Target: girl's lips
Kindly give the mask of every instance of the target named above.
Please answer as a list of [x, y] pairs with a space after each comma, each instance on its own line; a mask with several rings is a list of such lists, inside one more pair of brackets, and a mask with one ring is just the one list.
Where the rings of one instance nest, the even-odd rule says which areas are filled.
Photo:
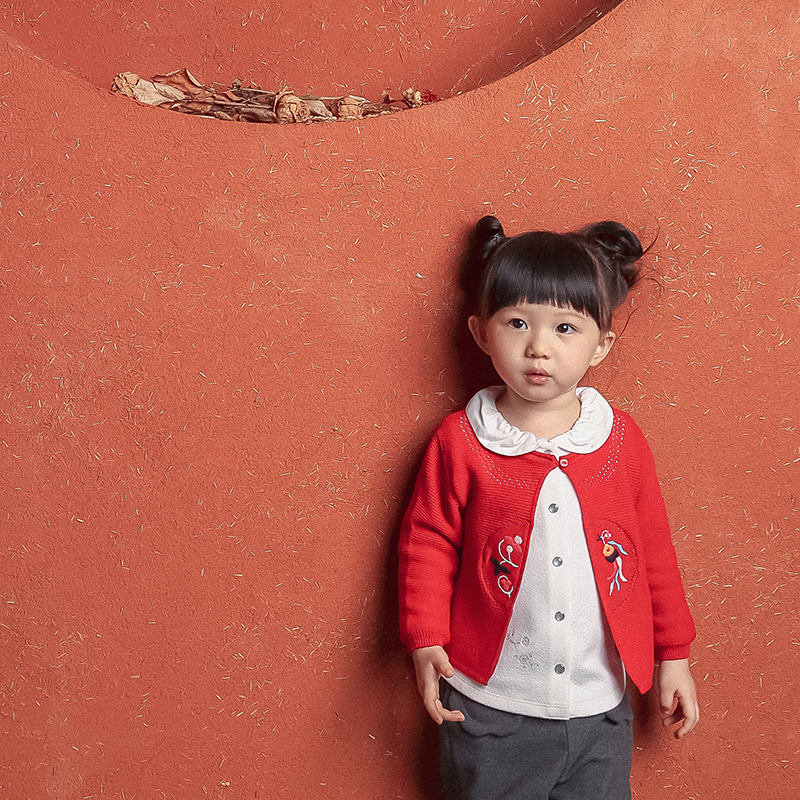
[[526, 373], [526, 378], [530, 383], [538, 385], [545, 384], [551, 375], [544, 370], [534, 370]]

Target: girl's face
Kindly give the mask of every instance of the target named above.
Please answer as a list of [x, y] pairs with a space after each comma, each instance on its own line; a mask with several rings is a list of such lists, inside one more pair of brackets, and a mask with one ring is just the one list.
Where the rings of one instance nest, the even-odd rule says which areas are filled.
[[601, 332], [596, 322], [589, 316], [569, 308], [523, 302], [500, 310], [487, 319], [472, 316], [469, 320], [470, 329], [477, 343], [491, 358], [496, 370], [508, 389], [506, 401], [521, 411], [556, 411], [576, 402], [575, 389], [589, 367], [599, 364], [609, 352], [615, 337], [612, 332]]

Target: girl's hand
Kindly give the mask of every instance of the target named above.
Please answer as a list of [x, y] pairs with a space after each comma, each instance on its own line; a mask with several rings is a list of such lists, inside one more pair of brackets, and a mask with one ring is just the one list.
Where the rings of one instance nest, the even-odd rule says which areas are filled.
[[453, 722], [460, 722], [464, 720], [463, 714], [459, 711], [451, 711], [443, 708], [439, 696], [439, 680], [441, 676], [449, 678], [454, 674], [454, 670], [444, 649], [440, 646], [431, 646], [417, 649], [412, 653], [416, 674], [418, 690], [423, 700], [425, 708], [433, 720], [439, 725], [444, 721]]
[[667, 727], [681, 721], [684, 723], [675, 731], [674, 735], [678, 740], [693, 730], [699, 720], [699, 708], [695, 685], [690, 673], [688, 658], [679, 660], [667, 660], [660, 663], [658, 678], [658, 688], [662, 719], [662, 724]]

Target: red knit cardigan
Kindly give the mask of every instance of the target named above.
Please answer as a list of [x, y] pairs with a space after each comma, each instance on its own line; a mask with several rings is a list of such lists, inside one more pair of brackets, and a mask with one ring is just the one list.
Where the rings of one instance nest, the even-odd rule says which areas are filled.
[[[579, 499], [595, 581], [614, 640], [631, 679], [643, 693], [651, 686], [654, 661], [686, 658], [696, 631], [685, 598], [652, 456], [644, 436], [628, 414], [615, 410], [611, 434], [603, 446], [589, 454], [570, 454], [560, 459], [537, 452], [516, 456], [501, 456], [481, 446], [463, 410], [446, 418], [430, 443], [401, 529], [399, 570], [401, 638], [410, 650], [432, 645], [444, 646], [454, 667], [478, 682], [486, 685], [499, 659], [528, 552], [539, 491], [548, 473], [559, 465], [572, 482]], [[615, 581], [615, 565], [608, 546], [609, 540], [623, 555], [625, 582]], [[508, 543], [516, 543], [519, 556], [503, 563], [497, 553], [507, 552]]]

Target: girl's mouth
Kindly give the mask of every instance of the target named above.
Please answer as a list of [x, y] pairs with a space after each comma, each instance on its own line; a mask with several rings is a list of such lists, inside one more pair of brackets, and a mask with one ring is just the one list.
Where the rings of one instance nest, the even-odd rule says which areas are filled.
[[532, 370], [527, 372], [526, 373], [526, 379], [531, 383], [537, 385], [542, 385], [546, 383], [550, 376], [545, 370]]

